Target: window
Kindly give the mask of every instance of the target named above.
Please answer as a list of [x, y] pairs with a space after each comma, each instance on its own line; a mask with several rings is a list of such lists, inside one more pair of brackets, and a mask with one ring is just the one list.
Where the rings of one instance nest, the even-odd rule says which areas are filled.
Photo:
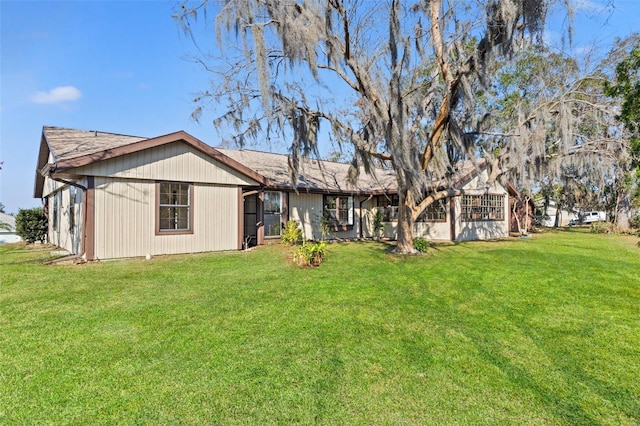
[[69, 206], [69, 230], [72, 232], [75, 226], [75, 215], [76, 193], [76, 188], [70, 185], [69, 190], [69, 199], [70, 197]]
[[485, 194], [483, 195], [464, 195], [462, 198], [462, 221], [481, 221], [504, 220], [504, 195]]
[[59, 227], [59, 216], [60, 202], [59, 200], [60, 196], [60, 192], [56, 192], [53, 196], [52, 220], [52, 230], [57, 231]]
[[336, 226], [353, 226], [353, 196], [324, 196], [324, 213], [335, 222]]
[[269, 191], [264, 191], [264, 237], [280, 237], [281, 235], [282, 193], [281, 192]]
[[188, 233], [192, 232], [192, 185], [188, 183], [174, 183], [162, 182], [157, 184], [157, 189], [159, 194], [158, 201], [158, 231], [162, 233]]
[[[383, 221], [388, 222], [397, 221], [398, 217], [399, 195], [390, 195], [388, 196], [378, 196], [378, 206], [383, 213]], [[417, 221], [446, 221], [446, 203], [444, 198], [429, 205], [417, 219]]]
[[378, 197], [378, 206], [382, 212], [383, 216], [383, 221], [386, 222], [396, 221], [398, 218], [399, 195], [390, 195], [388, 196], [382, 195]]
[[420, 215], [417, 219], [417, 221], [446, 221], [446, 204], [445, 199], [441, 199], [434, 202], [427, 207]]

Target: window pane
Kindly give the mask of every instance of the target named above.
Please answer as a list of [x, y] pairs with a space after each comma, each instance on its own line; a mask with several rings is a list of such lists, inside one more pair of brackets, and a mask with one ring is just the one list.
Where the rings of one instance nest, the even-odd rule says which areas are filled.
[[349, 196], [325, 196], [325, 203], [324, 214], [334, 220], [337, 225], [353, 225], [353, 218], [354, 214], [353, 209], [353, 197]]
[[160, 212], [160, 230], [189, 230], [189, 207], [160, 207], [159, 214]]
[[160, 201], [159, 199], [161, 205], [189, 205], [189, 184], [171, 183], [161, 183], [160, 186]]
[[426, 208], [417, 219], [419, 221], [446, 221], [446, 203], [444, 198], [433, 203]]
[[462, 219], [467, 221], [480, 220], [504, 220], [504, 195], [486, 194], [484, 195], [466, 195], [462, 197]]
[[270, 213], [277, 214], [281, 213], [281, 192], [271, 192], [269, 191], [264, 193], [264, 207], [265, 213]]
[[264, 214], [264, 233], [265, 237], [277, 237], [281, 235], [281, 227], [280, 218], [281, 218], [280, 214]]

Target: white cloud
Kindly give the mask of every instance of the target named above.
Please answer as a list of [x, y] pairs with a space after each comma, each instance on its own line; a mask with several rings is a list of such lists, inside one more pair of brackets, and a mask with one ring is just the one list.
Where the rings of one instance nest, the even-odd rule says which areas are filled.
[[60, 86], [54, 88], [47, 92], [38, 92], [31, 98], [34, 103], [48, 104], [64, 102], [71, 101], [75, 101], [81, 98], [82, 94], [81, 91], [73, 86]]
[[607, 9], [603, 4], [597, 4], [590, 0], [576, 0], [574, 4], [575, 8], [580, 11], [589, 12], [601, 13], [606, 11]]

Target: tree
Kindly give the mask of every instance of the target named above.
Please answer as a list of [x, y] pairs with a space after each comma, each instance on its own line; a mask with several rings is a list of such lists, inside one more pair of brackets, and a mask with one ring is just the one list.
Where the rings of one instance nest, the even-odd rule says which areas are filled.
[[48, 230], [47, 220], [42, 208], [38, 207], [37, 208], [27, 209], [19, 209], [18, 213], [16, 216], [16, 234], [29, 243], [32, 243], [38, 241], [44, 242], [47, 236], [47, 228]]
[[5, 208], [4, 204], [0, 202], [0, 213], [5, 213]]
[[610, 54], [615, 60], [621, 57], [615, 68], [614, 81], [606, 81], [604, 85], [606, 94], [621, 101], [620, 113], [616, 116], [624, 125], [630, 134], [630, 142], [626, 159], [620, 163], [620, 176], [611, 189], [616, 195], [617, 224], [623, 228], [630, 228], [630, 211], [632, 205], [640, 206], [640, 35], [634, 34], [624, 40], [619, 40]]
[[[230, 0], [217, 13], [216, 26], [219, 46], [225, 36], [242, 42], [237, 57], [228, 56], [226, 66], [197, 59], [205, 68], [220, 75], [211, 88], [196, 98], [197, 106], [194, 117], [198, 119], [207, 103], [225, 101], [227, 112], [213, 122], [219, 128], [228, 124], [236, 131], [235, 142], [240, 145], [264, 132], [291, 139], [290, 158], [292, 181], [296, 180], [302, 156], [318, 155], [318, 134], [321, 123], [326, 123], [339, 146], [353, 148], [353, 176], [356, 180], [361, 165], [370, 174], [375, 161], [385, 162], [396, 173], [399, 195], [397, 250], [403, 253], [414, 252], [412, 232], [413, 222], [428, 205], [444, 197], [461, 194], [451, 183], [456, 161], [467, 159], [479, 161], [486, 153], [478, 144], [493, 125], [486, 117], [478, 94], [491, 83], [496, 71], [492, 60], [499, 55], [508, 57], [518, 48], [540, 41], [549, 2], [534, 0], [490, 0], [475, 2], [432, 0], [409, 5], [397, 0], [391, 0], [387, 3], [337, 0], [292, 2], [255, 0]], [[184, 3], [176, 17], [187, 32], [192, 34], [193, 24], [213, 6], [205, 1], [193, 8]]]

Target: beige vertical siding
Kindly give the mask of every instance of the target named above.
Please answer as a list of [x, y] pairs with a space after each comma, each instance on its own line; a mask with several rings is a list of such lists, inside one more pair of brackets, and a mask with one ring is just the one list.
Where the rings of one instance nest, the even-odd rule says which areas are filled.
[[177, 142], [95, 163], [78, 169], [74, 172], [80, 175], [100, 176], [105, 177], [189, 182], [209, 182], [218, 184], [239, 185], [253, 185], [257, 183], [247, 177], [197, 150], [181, 142]]
[[[413, 237], [419, 237], [435, 240], [450, 240], [450, 220], [451, 220], [448, 207], [447, 205], [447, 220], [444, 222], [415, 222], [413, 228]], [[383, 237], [395, 240], [397, 237], [397, 222], [386, 222], [384, 225], [384, 230]]]
[[42, 196], [47, 197], [58, 189], [63, 186], [63, 184], [59, 182], [53, 180], [45, 176], [43, 188], [43, 192]]
[[323, 196], [320, 194], [291, 193], [289, 196], [289, 214], [290, 220], [294, 220], [302, 224], [303, 236], [304, 240], [319, 239], [321, 236], [319, 229], [319, 222], [322, 215], [323, 207]]
[[193, 234], [177, 235], [155, 235], [156, 223], [156, 182], [122, 179], [96, 178], [95, 207], [95, 252], [98, 259], [144, 256], [148, 254], [153, 255], [228, 250], [238, 249], [238, 192], [235, 186], [195, 184], [192, 203], [193, 215]]
[[[373, 224], [373, 220], [377, 207], [374, 207], [375, 203], [376, 203], [374, 198], [368, 199], [365, 198], [358, 201], [363, 201], [362, 205], [362, 209], [359, 213], [362, 218], [362, 236], [365, 238], [369, 238], [378, 237], [374, 233]], [[358, 207], [360, 207], [360, 202], [358, 202]]]
[[[289, 218], [298, 222], [302, 225], [304, 240], [319, 239], [323, 236], [320, 231], [320, 220], [323, 210], [323, 195], [319, 194], [291, 193], [289, 196]], [[353, 229], [346, 231], [334, 232], [326, 238], [331, 239], [336, 238], [347, 239], [359, 238], [360, 220], [361, 215], [359, 202], [365, 198], [354, 196]]]

